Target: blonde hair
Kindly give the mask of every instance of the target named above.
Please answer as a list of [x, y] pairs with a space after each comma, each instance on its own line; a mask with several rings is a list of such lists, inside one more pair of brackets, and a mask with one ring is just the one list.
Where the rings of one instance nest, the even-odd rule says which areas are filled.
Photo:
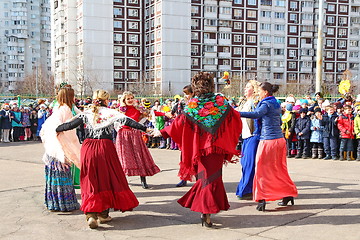
[[74, 90], [71, 85], [66, 85], [62, 87], [59, 90], [56, 98], [60, 106], [64, 105], [64, 104], [66, 105], [70, 108], [72, 108], [72, 106], [74, 103], [74, 99], [75, 95]]
[[95, 90], [93, 94], [93, 101], [92, 110], [94, 114], [94, 123], [96, 123], [99, 117], [98, 114], [100, 106], [101, 107], [107, 107], [105, 103], [106, 100], [109, 100], [110, 96], [110, 94], [105, 90]]
[[120, 99], [120, 107], [122, 107], [126, 106], [125, 100], [127, 96], [131, 96], [135, 97], [133, 93], [129, 91], [125, 91], [122, 95]]
[[[250, 80], [246, 83], [248, 84], [248, 83], [252, 86], [254, 91], [253, 92], [253, 98], [256, 102], [259, 98], [259, 90], [260, 82], [259, 82], [255, 80]], [[245, 103], [243, 102], [247, 100], [246, 99], [242, 97], [239, 100], [239, 105]]]

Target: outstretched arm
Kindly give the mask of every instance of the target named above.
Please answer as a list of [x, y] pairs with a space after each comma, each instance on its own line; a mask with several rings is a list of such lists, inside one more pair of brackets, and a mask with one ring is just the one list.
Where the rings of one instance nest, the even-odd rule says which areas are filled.
[[123, 117], [125, 118], [121, 118], [117, 121], [122, 125], [124, 125], [132, 128], [141, 130], [145, 132], [146, 132], [147, 128], [142, 124], [139, 123], [132, 119], [128, 117]]
[[263, 117], [269, 110], [269, 108], [267, 104], [262, 104], [257, 108], [256, 108], [254, 112], [240, 112], [241, 117], [248, 118], [257, 119]]
[[56, 132], [59, 132], [66, 131], [74, 129], [84, 123], [82, 118], [76, 118], [72, 120], [72, 121], [61, 124], [56, 128]]

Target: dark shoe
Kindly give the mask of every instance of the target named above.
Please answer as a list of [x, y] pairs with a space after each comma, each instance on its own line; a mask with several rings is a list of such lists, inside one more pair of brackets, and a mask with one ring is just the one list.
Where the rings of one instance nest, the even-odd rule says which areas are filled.
[[140, 180], [141, 178], [141, 184], [143, 189], [148, 189], [149, 188], [146, 182], [146, 177], [142, 177], [141, 175]]
[[187, 181], [183, 180], [182, 180], [175, 186], [178, 187], [182, 187], [187, 185]]
[[332, 157], [327, 155], [328, 156], [326, 156], [322, 159], [327, 160], [332, 159]]
[[284, 197], [282, 201], [277, 203], [279, 204], [277, 205], [282, 206], [287, 206], [288, 203], [291, 202], [291, 205], [294, 205], [294, 197]]
[[338, 160], [340, 159], [336, 156], [333, 156], [332, 159], [334, 160]]
[[265, 200], [259, 200], [258, 205], [256, 208], [256, 210], [265, 212], [266, 202]]
[[296, 155], [295, 157], [296, 159], [301, 158], [301, 155]]
[[[340, 159], [338, 160], [343, 161], [344, 161], [346, 157], [345, 153], [346, 155], [346, 153], [342, 151], [340, 153]], [[345, 154], [345, 158], [344, 156]], [[333, 158], [334, 160], [334, 157]]]
[[309, 157], [304, 155], [302, 158], [304, 159], [308, 159]]
[[202, 214], [201, 218], [202, 226], [206, 225], [204, 226], [210, 228], [213, 226], [213, 225], [210, 219], [210, 214]]
[[241, 200], [252, 200], [253, 198], [253, 197], [252, 193], [249, 193], [242, 196], [243, 197], [238, 196], [238, 199]]

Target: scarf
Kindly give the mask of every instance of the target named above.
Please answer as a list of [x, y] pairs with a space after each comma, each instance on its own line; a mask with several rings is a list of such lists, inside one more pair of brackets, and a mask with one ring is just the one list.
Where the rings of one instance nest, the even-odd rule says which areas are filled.
[[198, 125], [199, 127], [213, 135], [215, 134], [223, 121], [231, 109], [229, 104], [225, 97], [221, 94], [208, 93], [200, 96], [196, 96], [188, 101], [188, 103], [184, 109], [184, 113], [187, 118], [192, 122]]

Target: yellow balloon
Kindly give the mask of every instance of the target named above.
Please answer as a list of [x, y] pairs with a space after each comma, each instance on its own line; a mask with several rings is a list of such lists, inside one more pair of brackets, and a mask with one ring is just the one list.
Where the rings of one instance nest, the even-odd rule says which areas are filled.
[[339, 85], [339, 92], [342, 94], [348, 93], [350, 90], [351, 85], [350, 80], [342, 80]]

